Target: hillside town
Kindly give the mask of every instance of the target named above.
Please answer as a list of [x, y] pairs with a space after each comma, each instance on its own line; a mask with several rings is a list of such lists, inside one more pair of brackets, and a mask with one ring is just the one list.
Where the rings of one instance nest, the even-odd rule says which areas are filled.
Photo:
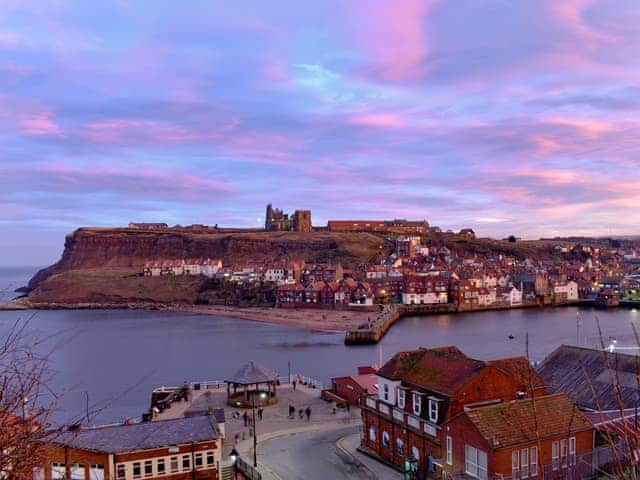
[[380, 254], [367, 263], [349, 269], [338, 263], [285, 262], [230, 264], [224, 259], [160, 259], [146, 262], [141, 274], [149, 277], [162, 276], [200, 275], [212, 280], [207, 288], [241, 288], [246, 291], [259, 287], [270, 291], [273, 304], [283, 308], [348, 308], [369, 307], [375, 304], [427, 305], [452, 305], [458, 311], [543, 305], [558, 305], [587, 300], [604, 307], [616, 306], [620, 300], [640, 300], [640, 247], [618, 248], [610, 246], [595, 247], [579, 243], [565, 242], [552, 248], [548, 258], [519, 258], [504, 252], [477, 253], [470, 256], [434, 242], [425, 241], [418, 235], [388, 235], [385, 239], [390, 247], [389, 255]]

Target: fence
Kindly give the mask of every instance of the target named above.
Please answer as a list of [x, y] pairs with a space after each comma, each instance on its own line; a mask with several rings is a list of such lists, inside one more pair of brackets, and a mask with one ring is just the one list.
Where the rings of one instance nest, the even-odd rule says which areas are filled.
[[[187, 382], [182, 386], [164, 386], [154, 389], [155, 392], [171, 391], [175, 391], [184, 387], [185, 386], [192, 390], [215, 390], [225, 388], [226, 384], [223, 380], [211, 380], [209, 381]], [[321, 389], [324, 388], [324, 383], [320, 380], [307, 376], [299, 374], [292, 374], [289, 376], [282, 376], [278, 377], [279, 384], [287, 384], [292, 383], [294, 379], [299, 384], [311, 386], [313, 388]]]
[[236, 462], [237, 462], [236, 466], [237, 466], [239, 472], [240, 472], [246, 477], [250, 480], [261, 480], [262, 478], [260, 473], [251, 465], [246, 462], [241, 458], [238, 458]]

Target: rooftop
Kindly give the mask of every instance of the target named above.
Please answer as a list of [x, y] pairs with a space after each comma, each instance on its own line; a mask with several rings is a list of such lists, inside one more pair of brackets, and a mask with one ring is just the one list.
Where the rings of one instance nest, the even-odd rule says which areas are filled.
[[278, 378], [278, 374], [274, 371], [254, 361], [251, 361], [244, 365], [231, 377], [225, 380], [226, 382], [241, 385], [248, 385], [260, 383], [275, 382]]
[[580, 410], [563, 394], [555, 394], [531, 399], [517, 400], [468, 410], [464, 413], [475, 426], [484, 438], [492, 445], [494, 449], [530, 443], [537, 440], [558, 436], [567, 436], [576, 432], [592, 429], [592, 424]]
[[184, 444], [194, 442], [203, 442], [218, 439], [218, 432], [209, 415], [150, 422], [136, 423], [127, 425], [123, 424], [89, 428], [65, 432], [55, 438], [53, 442], [74, 448], [98, 452], [111, 453], [126, 452]]

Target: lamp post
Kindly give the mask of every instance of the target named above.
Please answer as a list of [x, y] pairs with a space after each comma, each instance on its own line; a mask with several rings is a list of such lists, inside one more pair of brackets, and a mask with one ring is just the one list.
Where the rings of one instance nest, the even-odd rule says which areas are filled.
[[[257, 468], [257, 446], [256, 423], [256, 407], [255, 402], [256, 394], [259, 394], [257, 389], [252, 396], [252, 410], [253, 416], [252, 414], [253, 430], [253, 466]], [[266, 398], [266, 393], [260, 391], [259, 395], [260, 399]]]
[[232, 461], [233, 467], [234, 476], [234, 480], [237, 480], [237, 461], [239, 457], [239, 455], [237, 451], [234, 447], [230, 453], [230, 457]]

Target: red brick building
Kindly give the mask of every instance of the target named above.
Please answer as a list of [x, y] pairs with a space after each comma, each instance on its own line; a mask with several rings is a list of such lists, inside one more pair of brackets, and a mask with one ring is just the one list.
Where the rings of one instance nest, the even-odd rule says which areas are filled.
[[46, 447], [46, 460], [43, 466], [34, 473], [34, 480], [112, 480], [162, 479], [173, 480], [218, 480], [221, 461], [222, 437], [214, 420], [208, 414], [193, 417], [126, 425], [122, 424], [69, 431], [55, 437]]
[[322, 391], [322, 395], [326, 400], [335, 401], [343, 406], [347, 403], [355, 406], [359, 406], [364, 396], [370, 394], [377, 395], [377, 382], [376, 369], [367, 365], [366, 367], [358, 367], [358, 374], [353, 376], [335, 377], [331, 379], [331, 388]]
[[543, 381], [524, 357], [485, 362], [467, 357], [456, 346], [432, 349], [421, 349], [398, 353], [377, 372], [378, 382], [378, 394], [367, 396], [362, 407], [363, 429], [363, 441], [360, 447], [364, 452], [398, 468], [402, 466], [407, 458], [412, 457], [418, 460], [421, 479], [429, 469], [427, 458], [440, 459], [445, 449], [442, 440], [442, 430], [448, 421], [464, 411], [465, 406], [490, 401], [509, 401], [521, 397], [546, 394], [546, 388]]
[[452, 476], [464, 475], [482, 480], [493, 478], [527, 479], [532, 478], [585, 478], [592, 474], [591, 454], [593, 447], [594, 427], [581, 411], [562, 393], [547, 396], [503, 402], [467, 409], [450, 420], [443, 429], [442, 436], [445, 449], [441, 463], [444, 470]]

